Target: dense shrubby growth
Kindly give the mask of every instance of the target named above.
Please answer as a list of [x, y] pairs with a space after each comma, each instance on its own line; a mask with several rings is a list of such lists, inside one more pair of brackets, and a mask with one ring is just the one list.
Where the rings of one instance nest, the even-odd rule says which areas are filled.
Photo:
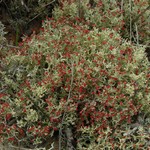
[[62, 5], [65, 6], [61, 11], [60, 8], [56, 9], [54, 14], [58, 17], [63, 16], [75, 17], [79, 14], [82, 19], [84, 19], [89, 23], [91, 23], [91, 29], [93, 25], [94, 26], [98, 27], [100, 31], [101, 30], [105, 28], [110, 28], [116, 31], [121, 34], [122, 37], [131, 40], [135, 43], [140, 44], [139, 43], [147, 45], [149, 44], [149, 33], [150, 35], [149, 28], [149, 21], [150, 5], [148, 1], [149, 0], [139, 0], [129, 1], [125, 0], [120, 2], [121, 1], [115, 0], [114, 1], [100, 0], [90, 1], [91, 3], [90, 2], [89, 4], [89, 0], [84, 0], [80, 7], [81, 10], [77, 10], [79, 9], [78, 3], [71, 3], [68, 7], [68, 3], [66, 2]]
[[[64, 133], [65, 129], [69, 128], [73, 133], [76, 149], [102, 149], [106, 148], [121, 149], [148, 148], [148, 140], [149, 136], [148, 125], [150, 122], [147, 117], [150, 113], [149, 104], [150, 106], [149, 81], [149, 63], [144, 52], [145, 48], [141, 45], [136, 46], [121, 37], [123, 24], [124, 26], [122, 13], [116, 14], [120, 9], [116, 7], [116, 3], [112, 3], [111, 8], [109, 3], [104, 1], [98, 1], [97, 7], [93, 8], [89, 5], [83, 5], [84, 17], [82, 18], [77, 17], [78, 13], [78, 9], [76, 3], [68, 4], [64, 3], [61, 9], [55, 9], [54, 17], [45, 21], [39, 35], [34, 35], [24, 39], [23, 43], [20, 43], [21, 49], [10, 49], [1, 63], [3, 67], [0, 73], [2, 77], [0, 89], [7, 89], [0, 96], [1, 101], [0, 112], [0, 140], [5, 143], [10, 142], [17, 145], [22, 145], [26, 147], [33, 145], [39, 146], [57, 131]], [[139, 118], [139, 114], [145, 114], [146, 121], [143, 123], [138, 122]], [[105, 15], [100, 17], [99, 13]], [[101, 7], [103, 5], [106, 7]]]

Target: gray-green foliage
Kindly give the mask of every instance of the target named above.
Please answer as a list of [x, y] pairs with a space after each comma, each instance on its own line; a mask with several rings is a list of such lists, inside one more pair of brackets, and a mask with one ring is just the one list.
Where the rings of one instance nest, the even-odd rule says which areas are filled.
[[[71, 127], [74, 131], [74, 136], [77, 140], [76, 148], [79, 150], [106, 149], [131, 149], [138, 148], [142, 145], [143, 150], [149, 147], [148, 142], [149, 130], [147, 130], [150, 122], [148, 117], [150, 113], [149, 104], [150, 104], [149, 85], [149, 63], [145, 53], [145, 47], [140, 45], [135, 45], [121, 37], [120, 29], [115, 31], [114, 27], [117, 23], [116, 18], [119, 17], [107, 18], [110, 23], [97, 21], [99, 9], [91, 10], [85, 4], [84, 8], [90, 16], [85, 16], [87, 21], [91, 21], [89, 24], [81, 19], [76, 17], [78, 8], [76, 4], [69, 5], [66, 3], [63, 10], [55, 9], [54, 15], [53, 19], [46, 20], [43, 24], [43, 31], [38, 35], [33, 35], [25, 39], [21, 50], [11, 50], [3, 60], [5, 67], [3, 67], [1, 85], [8, 88], [4, 95], [0, 96], [4, 103], [0, 106], [0, 110], [4, 110], [1, 115], [1, 124], [7, 124], [2, 128], [6, 129], [1, 131], [3, 135], [2, 139], [4, 143], [8, 142], [13, 137], [18, 140], [19, 138], [19, 143], [25, 146], [36, 145], [38, 146], [56, 131], [64, 127]], [[140, 117], [144, 115], [145, 119], [137, 119], [138, 112]], [[93, 20], [92, 13], [96, 14], [96, 19]], [[108, 11], [108, 3], [103, 1]], [[20, 133], [21, 128], [25, 134]], [[9, 119], [8, 113], [12, 115]], [[65, 120], [62, 119], [65, 113]], [[109, 17], [106, 10], [106, 16]], [[94, 23], [95, 27], [90, 24]], [[120, 18], [119, 26], [122, 18]], [[117, 4], [114, 1], [113, 5]], [[9, 120], [10, 119], [14, 120], [14, 122]], [[10, 130], [11, 132], [4, 132]]]

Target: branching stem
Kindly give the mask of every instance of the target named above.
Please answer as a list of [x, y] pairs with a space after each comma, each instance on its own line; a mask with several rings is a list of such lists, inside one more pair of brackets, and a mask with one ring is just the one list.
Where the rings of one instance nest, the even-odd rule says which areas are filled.
[[[73, 85], [74, 71], [74, 62], [72, 62], [71, 69], [71, 80], [69, 92], [68, 96], [67, 101], [68, 102], [71, 96], [72, 87]], [[61, 150], [61, 146], [62, 134], [62, 128], [64, 120], [65, 120], [66, 113], [65, 111], [62, 118], [61, 125], [59, 131], [59, 150]]]
[[132, 7], [132, 3], [131, 5], [132, 1], [130, 0], [129, 1], [130, 13], [130, 43], [132, 40], [132, 20], [131, 15]]

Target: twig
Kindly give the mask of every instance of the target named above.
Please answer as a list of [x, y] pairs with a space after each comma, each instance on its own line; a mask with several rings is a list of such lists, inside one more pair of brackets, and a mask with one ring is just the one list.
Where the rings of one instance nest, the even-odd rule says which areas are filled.
[[121, 11], [123, 11], [124, 0], [122, 0], [121, 3]]
[[20, 47], [7, 44], [8, 45], [4, 45], [8, 47], [20, 49]]
[[[74, 68], [74, 63], [73, 61], [71, 68], [71, 82], [68, 96], [67, 101], [70, 99], [71, 95], [72, 88], [73, 82]], [[62, 127], [66, 114], [66, 113], [65, 111], [62, 118], [62, 122], [59, 130], [59, 150], [61, 150], [61, 143], [62, 131]], [[70, 142], [70, 144], [71, 144], [71, 143]]]
[[72, 144], [73, 139], [73, 135], [71, 129], [70, 128], [66, 128], [65, 132], [67, 137], [67, 147], [68, 149], [66, 150], [73, 150], [74, 148]]
[[139, 45], [139, 37], [137, 24], [135, 23], [136, 36], [137, 45]]
[[6, 44], [0, 44], [1, 48], [0, 46], [0, 51], [4, 46], [12, 48], [20, 49], [22, 47], [12, 45]]
[[131, 0], [129, 0], [130, 10], [130, 43], [132, 39], [132, 22], [131, 13], [132, 9]]
[[[42, 11], [30, 20], [27, 24], [28, 24], [34, 20], [35, 19], [43, 13], [41, 12], [45, 10], [42, 10]], [[43, 6], [42, 7], [42, 8], [46, 7], [51, 4], [55, 2], [57, 0], [54, 0], [49, 3]]]
[[[136, 43], [137, 43], [136, 36], [135, 38], [133, 31], [132, 33], [132, 37], [135, 43]], [[138, 44], [136, 44], [136, 45], [137, 45]]]
[[67, 101], [68, 100], [69, 100], [71, 96], [72, 87], [73, 83], [73, 79], [74, 71], [73, 69], [74, 65], [73, 67], [74, 63], [72, 63], [72, 64], [71, 68], [72, 66], [71, 71], [72, 71], [71, 74], [72, 75], [71, 78], [71, 83], [69, 93]]
[[133, 128], [134, 129], [127, 131], [129, 132], [124, 133], [123, 136], [129, 136], [134, 133], [135, 133], [135, 131], [139, 128], [137, 127]]
[[46, 7], [56, 1], [57, 0], [54, 0], [49, 3], [43, 6], [42, 7], [42, 8]]
[[0, 93], [2, 93], [8, 89], [2, 89], [1, 91], [0, 89]]
[[24, 2], [25, 1], [21, 0], [21, 3], [25, 8], [27, 12], [30, 12], [29, 8], [27, 6]]
[[30, 20], [27, 24], [28, 24], [34, 20], [35, 19], [43, 13], [41, 12], [38, 14]]
[[144, 45], [142, 44], [138, 44], [141, 46], [148, 48], [150, 48], [150, 46], [148, 46], [149, 44]]

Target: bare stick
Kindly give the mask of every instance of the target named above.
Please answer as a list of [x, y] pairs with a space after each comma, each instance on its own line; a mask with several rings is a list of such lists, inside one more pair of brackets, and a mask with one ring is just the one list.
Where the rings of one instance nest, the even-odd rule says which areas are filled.
[[73, 136], [72, 132], [70, 128], [66, 128], [65, 132], [67, 137], [67, 147], [68, 149], [66, 150], [74, 150], [74, 148], [72, 144], [73, 138]]
[[124, 0], [122, 0], [121, 3], [121, 11], [123, 11]]
[[54, 2], [56, 1], [54, 0], [49, 3], [41, 7], [45, 7], [53, 3]]
[[131, 13], [132, 9], [131, 0], [129, 0], [130, 10], [130, 43], [132, 39], [132, 22]]
[[29, 8], [27, 6], [24, 2], [25, 1], [21, 0], [22, 7], [23, 5], [28, 13], [29, 12], [30, 12]]
[[[68, 96], [67, 100], [68, 102], [71, 96], [71, 94], [73, 82], [74, 68], [74, 62], [72, 62], [71, 71], [71, 82]], [[62, 127], [66, 114], [66, 113], [65, 111], [62, 118], [62, 122], [59, 130], [59, 150], [61, 150], [61, 141], [62, 137], [61, 139], [62, 135]]]
[[[31, 19], [28, 23], [28, 24], [38, 17], [39, 16], [41, 15], [43, 10], [41, 12]], [[54, 0], [49, 3], [41, 7], [43, 8], [55, 2], [55, 0]]]
[[20, 49], [21, 47], [10, 45], [8, 44], [4, 46], [6, 46], [12, 48]]
[[137, 24], [135, 23], [136, 35], [137, 46], [138, 44], [139, 46], [139, 37]]

